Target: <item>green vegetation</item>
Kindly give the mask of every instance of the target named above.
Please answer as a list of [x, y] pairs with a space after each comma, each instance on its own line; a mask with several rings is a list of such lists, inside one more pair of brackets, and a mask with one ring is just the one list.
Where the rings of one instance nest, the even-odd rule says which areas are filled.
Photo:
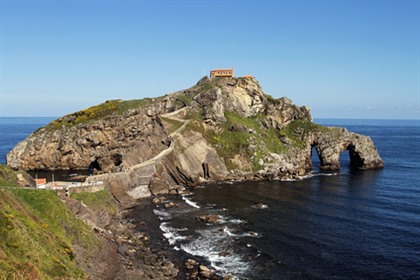
[[[235, 139], [240, 145], [241, 151], [242, 151], [251, 144], [256, 148], [251, 155], [249, 149], [245, 155], [253, 159], [254, 170], [258, 170], [261, 168], [259, 161], [270, 153], [284, 153], [286, 150], [285, 144], [281, 142], [280, 137], [281, 135], [278, 129], [272, 128], [265, 128], [262, 126], [262, 122], [265, 118], [262, 114], [254, 117], [241, 117], [234, 113], [230, 112], [225, 112], [226, 121], [227, 128], [235, 124], [239, 124], [253, 131], [253, 133], [232, 131], [224, 131], [221, 137], [225, 137], [227, 133], [236, 134]], [[222, 146], [229, 147], [222, 144]], [[232, 137], [227, 137], [228, 139]]]
[[206, 92], [214, 88], [215, 86], [215, 81], [211, 80], [210, 80], [206, 82], [200, 85], [199, 84], [198, 90], [196, 95]]
[[[263, 158], [271, 152], [278, 153], [286, 152], [285, 144], [280, 141], [281, 132], [274, 128], [267, 129], [262, 126], [262, 122], [265, 117], [261, 115], [254, 117], [242, 117], [235, 113], [231, 112], [225, 112], [226, 122], [221, 125], [220, 129], [215, 130], [210, 128], [204, 129], [199, 118], [192, 114], [190, 116], [195, 117], [193, 122], [190, 122], [186, 130], [194, 130], [200, 132], [203, 136], [217, 151], [220, 157], [224, 158], [226, 166], [229, 170], [238, 168], [232, 160], [237, 155], [252, 159], [254, 170], [260, 170], [259, 160]], [[241, 126], [243, 130], [231, 129], [234, 126]], [[253, 146], [252, 150], [249, 146]], [[249, 130], [253, 131], [250, 134]]]
[[46, 128], [55, 129], [63, 125], [66, 126], [72, 126], [77, 125], [82, 123], [86, 123], [106, 117], [115, 114], [122, 114], [128, 110], [146, 106], [152, 103], [152, 99], [148, 98], [140, 100], [113, 100], [107, 101], [103, 103], [89, 108], [66, 116], [62, 118], [56, 120], [49, 124]]
[[[204, 128], [200, 114], [189, 112], [187, 118], [193, 120], [188, 124], [187, 131], [192, 130], [200, 132], [203, 136], [217, 151], [220, 157], [224, 158], [226, 166], [229, 170], [238, 168], [232, 160], [236, 155], [240, 155], [246, 158], [251, 159], [254, 171], [261, 169], [260, 160], [272, 153], [280, 154], [289, 152], [291, 148], [303, 149], [306, 148], [305, 137], [310, 133], [317, 131], [339, 136], [340, 132], [339, 129], [331, 128], [315, 124], [309, 121], [297, 120], [292, 122], [288, 125], [280, 130], [275, 128], [266, 128], [262, 124], [266, 118], [263, 114], [253, 117], [242, 117], [233, 112], [225, 112], [226, 122], [215, 128]], [[285, 140], [290, 143], [285, 145]]]
[[118, 212], [118, 204], [110, 193], [106, 189], [98, 192], [92, 193], [87, 192], [75, 193], [71, 193], [71, 197], [77, 200], [81, 201], [88, 207], [95, 210], [106, 210], [109, 214], [114, 215]]
[[0, 167], [0, 186], [16, 186], [17, 184], [17, 176], [15, 172], [8, 166], [4, 164], [1, 164]]
[[84, 223], [80, 221], [52, 191], [43, 191], [19, 188], [0, 189], [0, 279], [85, 279], [86, 275], [78, 266], [75, 260], [75, 252], [72, 244], [77, 244], [93, 254], [93, 249], [100, 245], [100, 241]]
[[277, 99], [268, 94], [264, 94], [264, 97], [267, 102], [274, 105], [279, 105], [281, 103], [280, 99]]
[[183, 122], [168, 118], [164, 117], [161, 117], [165, 124], [167, 124], [168, 129], [169, 133], [173, 133], [174, 132], [178, 129], [183, 125]]
[[187, 106], [191, 105], [192, 101], [193, 101], [193, 97], [189, 95], [185, 94], [180, 94], [182, 95], [177, 96], [177, 101], [178, 101], [183, 104], [178, 104], [182, 106]]
[[301, 148], [305, 148], [305, 143], [302, 138], [309, 133], [317, 131], [324, 133], [333, 133], [338, 132], [330, 128], [323, 126], [307, 121], [299, 120], [295, 120], [287, 126], [281, 130], [281, 135], [287, 137], [292, 143], [296, 147]]
[[245, 132], [238, 132], [230, 131], [226, 129], [218, 133], [212, 129], [208, 129], [204, 131], [203, 135], [208, 142], [212, 144], [216, 149], [220, 157], [224, 158], [226, 166], [229, 170], [237, 168], [237, 167], [232, 160], [237, 154], [243, 155], [250, 156], [248, 148], [249, 142], [249, 134]]
[[207, 80], [198, 85], [195, 86], [188, 90], [185, 90], [181, 92], [176, 95], [176, 101], [178, 106], [181, 107], [186, 106], [190, 106], [195, 97], [201, 94], [209, 91], [213, 89], [218, 87], [217, 85], [217, 81], [215, 80]]

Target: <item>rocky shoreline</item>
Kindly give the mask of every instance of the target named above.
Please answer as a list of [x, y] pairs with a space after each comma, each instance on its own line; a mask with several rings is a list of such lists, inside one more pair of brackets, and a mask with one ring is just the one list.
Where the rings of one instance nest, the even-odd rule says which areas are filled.
[[[68, 208], [94, 231], [98, 234], [103, 244], [101, 248], [96, 248], [95, 255], [88, 259], [77, 259], [78, 254], [77, 249], [84, 250], [75, 246], [76, 254], [76, 258], [80, 266], [89, 274], [92, 279], [119, 279], [123, 280], [138, 279], [176, 279], [179, 272], [178, 268], [170, 261], [166, 258], [167, 252], [163, 247], [155, 246], [160, 244], [151, 240], [151, 233], [156, 232], [156, 228], [151, 226], [138, 217], [134, 217], [131, 213], [131, 209], [134, 205], [127, 208], [121, 205], [116, 215], [111, 215], [105, 211], [96, 211], [87, 207], [83, 203], [71, 198], [67, 196], [65, 192], [58, 192], [59, 197], [64, 201]], [[147, 217], [147, 201], [140, 201], [135, 206], [144, 208], [144, 213]], [[154, 219], [152, 212], [148, 220]]]
[[69, 197], [63, 192], [58, 192], [59, 197], [63, 200], [69, 209], [98, 234], [103, 242], [103, 247], [97, 249], [94, 257], [89, 260], [78, 258], [78, 250], [84, 250], [75, 246], [76, 258], [80, 266], [90, 275], [91, 279], [114, 279], [118, 280], [151, 279], [215, 279], [219, 280], [226, 279], [234, 279], [229, 274], [221, 276], [212, 272], [207, 262], [203, 259], [191, 257], [170, 247], [167, 240], [159, 228], [159, 219], [152, 211], [157, 204], [167, 208], [175, 206], [170, 204], [165, 204], [165, 197], [158, 197], [153, 200], [149, 199], [141, 199], [131, 203], [127, 206], [120, 205], [120, 209], [116, 215], [110, 215], [104, 212], [96, 212], [86, 207], [83, 203]]

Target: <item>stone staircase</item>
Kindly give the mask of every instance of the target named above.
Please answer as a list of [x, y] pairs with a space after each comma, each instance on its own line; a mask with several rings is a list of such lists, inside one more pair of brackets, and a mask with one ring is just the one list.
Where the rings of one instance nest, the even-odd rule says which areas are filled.
[[151, 181], [151, 179], [156, 170], [155, 161], [151, 161], [147, 165], [143, 165], [131, 171], [132, 173], [131, 177], [132, 176], [136, 183], [137, 187], [133, 188], [127, 192], [132, 198], [136, 199], [144, 197], [150, 196], [151, 194], [149, 190], [149, 186]]

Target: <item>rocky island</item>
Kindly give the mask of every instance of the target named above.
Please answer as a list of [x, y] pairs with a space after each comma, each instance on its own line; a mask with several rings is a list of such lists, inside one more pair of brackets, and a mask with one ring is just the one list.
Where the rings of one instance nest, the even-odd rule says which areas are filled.
[[100, 175], [88, 177], [91, 181], [99, 178], [105, 182], [118, 198], [122, 200], [160, 194], [183, 192], [185, 188], [216, 181], [243, 180], [280, 179], [303, 176], [312, 169], [311, 155], [314, 147], [320, 159], [320, 169], [337, 171], [340, 167], [339, 157], [341, 152], [348, 151], [351, 165], [360, 169], [383, 168], [383, 162], [372, 140], [368, 137], [337, 127], [328, 127], [314, 124], [308, 107], [295, 106], [287, 97], [276, 99], [264, 93], [258, 81], [252, 77], [204, 77], [190, 88], [157, 98], [130, 101], [114, 100], [62, 117], [36, 131], [14, 148], [7, 156], [7, 164], [14, 169], [35, 170], [90, 169]]
[[[190, 88], [157, 98], [138, 100], [114, 100], [62, 117], [39, 129], [17, 145], [7, 156], [7, 165], [0, 170], [0, 185], [13, 188], [0, 190], [0, 198], [5, 198], [0, 206], [6, 222], [0, 231], [0, 273], [19, 279], [49, 279], [54, 277], [101, 279], [172, 279], [182, 277], [189, 279], [233, 279], [231, 274], [221, 275], [206, 267], [202, 260], [170, 258], [162, 242], [163, 236], [156, 233], [156, 220], [151, 207], [167, 208], [176, 207], [175, 203], [166, 201], [164, 194], [182, 194], [199, 185], [227, 181], [276, 180], [302, 177], [312, 171], [311, 151], [316, 151], [320, 160], [320, 168], [326, 170], [339, 170], [339, 154], [348, 150], [351, 166], [360, 169], [383, 168], [383, 162], [371, 138], [336, 127], [328, 127], [314, 124], [308, 107], [295, 106], [289, 98], [276, 99], [264, 93], [257, 80], [249, 76], [240, 78], [230, 77], [204, 77]], [[102, 190], [95, 193], [69, 193], [68, 189], [58, 190], [56, 196], [53, 192], [33, 190], [34, 180], [22, 170], [56, 171], [90, 169], [94, 175], [86, 177], [85, 184], [102, 182]], [[39, 262], [39, 256], [31, 254], [36, 246], [56, 252], [51, 262]], [[200, 223], [217, 223], [219, 215], [204, 215], [196, 217]], [[48, 236], [54, 240], [46, 246], [39, 237]], [[29, 240], [30, 246], [18, 247], [19, 240]], [[148, 200], [137, 199], [154, 196], [152, 205]], [[256, 205], [258, 210], [268, 206], [261, 203]], [[143, 214], [130, 210], [132, 205]], [[60, 266], [60, 270], [49, 268]], [[14, 188], [20, 185], [28, 188]], [[28, 216], [33, 222], [26, 222]], [[219, 252], [224, 256], [227, 252]]]

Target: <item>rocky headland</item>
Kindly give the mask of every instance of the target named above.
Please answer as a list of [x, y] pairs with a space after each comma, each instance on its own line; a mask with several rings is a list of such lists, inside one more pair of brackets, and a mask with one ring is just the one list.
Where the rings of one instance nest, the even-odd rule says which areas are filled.
[[157, 98], [130, 101], [114, 100], [62, 117], [36, 131], [14, 148], [7, 156], [7, 164], [14, 169], [35, 170], [93, 169], [98, 176], [90, 176], [88, 180], [103, 180], [121, 202], [153, 195], [184, 192], [185, 188], [216, 181], [296, 178], [307, 174], [312, 168], [311, 154], [314, 147], [320, 159], [321, 169], [337, 171], [340, 167], [339, 154], [348, 150], [352, 166], [361, 169], [383, 168], [383, 162], [372, 140], [368, 137], [337, 127], [328, 127], [314, 124], [308, 107], [295, 106], [287, 97], [276, 99], [264, 93], [256, 78], [204, 77], [195, 85], [190, 88]]
[[[53, 204], [63, 203], [94, 232], [102, 245], [93, 247], [94, 253], [84, 251], [86, 246], [77, 242], [71, 244], [72, 255], [70, 259], [76, 270], [80, 268], [93, 279], [174, 279], [181, 276], [187, 279], [231, 279], [230, 274], [222, 276], [214, 273], [203, 263], [193, 259], [171, 259], [162, 242], [162, 232], [158, 235], [150, 200], [137, 201], [141, 198], [153, 196], [153, 204], [157, 207], [169, 208], [175, 206], [164, 199], [163, 194], [182, 194], [196, 186], [209, 183], [236, 180], [272, 180], [300, 178], [312, 171], [311, 151], [316, 151], [320, 160], [320, 169], [337, 171], [340, 167], [339, 155], [344, 151], [348, 151], [352, 167], [360, 169], [382, 168], [384, 164], [373, 142], [369, 137], [348, 131], [344, 128], [323, 126], [313, 123], [309, 108], [294, 105], [290, 99], [284, 97], [277, 99], [265, 94], [255, 78], [216, 77], [212, 78], [204, 77], [195, 85], [190, 88], [157, 98], [138, 100], [114, 100], [62, 117], [39, 129], [17, 145], [7, 156], [7, 165], [16, 170], [41, 170], [45, 171], [90, 169], [95, 175], [86, 177], [86, 184], [103, 182], [105, 191], [94, 194], [71, 195], [67, 192], [58, 192], [61, 201]], [[6, 178], [11, 185], [34, 186], [34, 181], [22, 171], [14, 173], [7, 171], [0, 172], [0, 178]], [[196, 217], [201, 223], [216, 223], [219, 217], [214, 214]], [[70, 237], [75, 226], [65, 227]], [[110, 207], [104, 205], [115, 202], [117, 206]], [[36, 267], [41, 275], [44, 268]], [[132, 210], [141, 208], [141, 214]], [[255, 207], [262, 208], [267, 206], [262, 204]], [[83, 201], [92, 203], [88, 207]], [[23, 273], [17, 267], [17, 273]], [[52, 196], [47, 199], [57, 200]], [[63, 271], [66, 276], [70, 271]]]

